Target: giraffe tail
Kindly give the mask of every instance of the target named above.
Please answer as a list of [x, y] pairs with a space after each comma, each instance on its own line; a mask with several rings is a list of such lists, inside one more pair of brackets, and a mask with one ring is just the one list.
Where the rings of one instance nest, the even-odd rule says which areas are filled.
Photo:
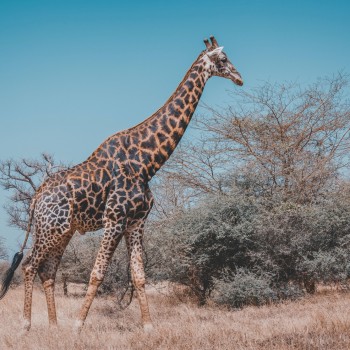
[[9, 288], [15, 272], [21, 262], [23, 258], [23, 251], [25, 247], [28, 240], [31, 229], [34, 211], [36, 201], [35, 199], [32, 203], [30, 211], [30, 215], [27, 230], [25, 239], [19, 252], [16, 253], [13, 258], [11, 265], [7, 271], [5, 273], [2, 280], [2, 286], [0, 292], [0, 300], [5, 296]]
[[9, 269], [6, 271], [2, 281], [2, 287], [0, 293], [0, 299], [2, 299], [6, 294], [9, 288], [16, 269], [19, 265], [23, 257], [23, 251], [20, 251], [15, 254], [11, 265]]

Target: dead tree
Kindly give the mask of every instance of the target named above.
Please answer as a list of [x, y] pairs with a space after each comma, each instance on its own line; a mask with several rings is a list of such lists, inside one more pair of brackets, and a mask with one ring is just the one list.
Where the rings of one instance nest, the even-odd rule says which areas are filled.
[[265, 185], [265, 190], [274, 193], [279, 193], [284, 200], [292, 200], [302, 203], [309, 202], [316, 198], [322, 191], [326, 191], [331, 188], [338, 176], [340, 170], [348, 165], [348, 156], [350, 148], [350, 104], [345, 94], [348, 81], [346, 76], [339, 74], [331, 78], [323, 79], [308, 87], [304, 87], [294, 84], [285, 84], [275, 85], [268, 83], [249, 92], [238, 92], [240, 99], [239, 107], [220, 110], [209, 108], [210, 114], [207, 118], [198, 118], [198, 123], [202, 130], [208, 133], [208, 140], [212, 140], [220, 153], [226, 155], [226, 160], [231, 155], [241, 173], [249, 177], [253, 175], [262, 178]]

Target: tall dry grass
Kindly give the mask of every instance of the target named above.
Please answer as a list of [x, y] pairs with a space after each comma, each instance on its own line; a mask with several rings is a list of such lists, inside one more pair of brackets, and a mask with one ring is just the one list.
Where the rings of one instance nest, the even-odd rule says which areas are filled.
[[326, 294], [321, 294], [298, 301], [262, 307], [250, 307], [237, 311], [231, 311], [211, 306], [200, 308], [190, 303], [180, 303], [176, 298], [150, 290], [150, 306], [156, 330], [149, 334], [144, 333], [141, 326], [138, 305], [136, 299], [125, 311], [117, 311], [113, 300], [109, 298], [99, 298], [95, 300], [82, 333], [78, 337], [73, 331], [74, 318], [82, 303], [82, 298], [57, 296], [57, 302], [59, 326], [55, 329], [49, 329], [48, 324], [45, 298], [41, 290], [34, 290], [32, 330], [22, 334], [21, 323], [23, 291], [21, 287], [9, 291], [8, 295], [0, 302], [0, 349], [72, 349], [76, 350], [89, 349], [263, 349], [350, 349], [350, 294], [333, 292]]

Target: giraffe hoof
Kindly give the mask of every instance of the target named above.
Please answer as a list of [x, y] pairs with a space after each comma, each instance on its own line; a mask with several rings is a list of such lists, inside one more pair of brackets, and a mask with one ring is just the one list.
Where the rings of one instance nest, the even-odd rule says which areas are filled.
[[24, 320], [23, 323], [22, 330], [23, 328], [23, 333], [25, 333], [29, 331], [31, 327], [31, 322], [27, 320]]
[[49, 329], [54, 330], [55, 330], [59, 327], [58, 326], [57, 322], [53, 322], [55, 323], [50, 323], [49, 325]]
[[80, 334], [80, 333], [82, 329], [84, 324], [83, 321], [79, 320], [76, 320], [74, 326], [74, 331], [76, 334]]
[[22, 325], [22, 329], [18, 332], [19, 337], [23, 337], [27, 335], [28, 334], [31, 327], [31, 323], [29, 321], [25, 320], [24, 320]]
[[151, 333], [154, 329], [154, 328], [152, 324], [153, 323], [146, 323], [148, 324], [144, 324], [143, 327], [145, 333]]

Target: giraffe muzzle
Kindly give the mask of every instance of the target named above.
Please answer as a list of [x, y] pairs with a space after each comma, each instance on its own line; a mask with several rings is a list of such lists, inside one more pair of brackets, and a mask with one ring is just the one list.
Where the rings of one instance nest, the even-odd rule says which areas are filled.
[[243, 80], [240, 74], [236, 71], [230, 74], [230, 78], [236, 85], [241, 86], [243, 85]]

